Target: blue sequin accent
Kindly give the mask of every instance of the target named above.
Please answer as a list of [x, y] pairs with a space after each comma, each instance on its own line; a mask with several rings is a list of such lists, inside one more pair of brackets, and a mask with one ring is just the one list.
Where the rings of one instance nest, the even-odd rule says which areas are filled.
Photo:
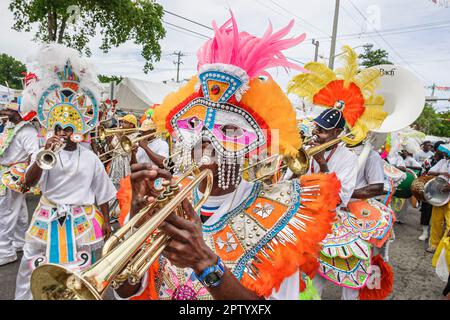
[[218, 102], [225, 102], [229, 100], [244, 83], [238, 78], [229, 74], [223, 72], [210, 70], [199, 74], [199, 78], [202, 85], [203, 94], [206, 99], [210, 100], [210, 93], [207, 82], [210, 80], [218, 81], [219, 82], [226, 83], [230, 86], [222, 94]]

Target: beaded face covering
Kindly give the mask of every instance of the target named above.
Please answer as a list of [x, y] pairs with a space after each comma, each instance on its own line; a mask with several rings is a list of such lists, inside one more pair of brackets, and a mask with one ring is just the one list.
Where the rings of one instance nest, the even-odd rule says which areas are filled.
[[[181, 154], [181, 165], [187, 168], [191, 163], [191, 150], [204, 139], [210, 142], [217, 155], [217, 162], [219, 166], [219, 186], [225, 189], [236, 183], [236, 164], [242, 164], [246, 155], [267, 143], [267, 136], [255, 119], [251, 112], [247, 110], [238, 102], [248, 86], [248, 78], [245, 71], [235, 66], [220, 64], [204, 65], [199, 75], [200, 84], [203, 97], [195, 98], [178, 110], [171, 119], [170, 123], [179, 141], [176, 146], [176, 151]], [[202, 161], [209, 161], [206, 156], [202, 157]]]

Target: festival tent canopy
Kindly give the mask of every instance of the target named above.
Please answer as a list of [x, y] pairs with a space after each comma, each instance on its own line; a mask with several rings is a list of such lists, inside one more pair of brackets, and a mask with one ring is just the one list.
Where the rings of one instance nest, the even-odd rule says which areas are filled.
[[13, 98], [18, 96], [19, 90], [14, 90], [2, 85], [0, 85], [0, 104], [6, 104], [10, 102]]
[[152, 105], [161, 103], [166, 95], [178, 89], [178, 85], [154, 82], [127, 77], [122, 79], [115, 91], [115, 98], [118, 102], [117, 105], [117, 109], [128, 112], [138, 113], [142, 113]]

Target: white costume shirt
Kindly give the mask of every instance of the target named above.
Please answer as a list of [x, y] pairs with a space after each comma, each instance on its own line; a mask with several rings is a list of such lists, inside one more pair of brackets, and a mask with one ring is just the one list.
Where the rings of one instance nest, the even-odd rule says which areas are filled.
[[[254, 184], [246, 181], [242, 179], [235, 192], [226, 195], [214, 197], [210, 196], [203, 206], [211, 207], [221, 203], [220, 207], [215, 212], [204, 224], [205, 226], [214, 224], [220, 220], [226, 213], [231, 211], [235, 208], [245, 199], [250, 195]], [[300, 281], [300, 272], [296, 271], [293, 275], [283, 280], [278, 291], [273, 290], [268, 299], [273, 300], [298, 300], [299, 291], [300, 289], [299, 285]], [[145, 276], [142, 280], [140, 290], [134, 295], [132, 297], [141, 295], [147, 286], [148, 280], [147, 272]], [[124, 300], [115, 291], [114, 293], [117, 300]], [[189, 274], [193, 272], [191, 269], [187, 269]], [[201, 198], [202, 194], [198, 192], [198, 196]], [[132, 298], [130, 297], [126, 299]]]
[[[338, 145], [335, 152], [327, 162], [328, 168], [330, 173], [334, 172], [337, 176], [341, 184], [341, 188], [340, 197], [343, 206], [346, 206], [350, 199], [354, 191], [356, 186], [357, 172], [357, 167], [358, 157], [344, 146]], [[313, 159], [312, 159], [310, 168], [308, 173], [320, 173], [320, 167], [318, 163]], [[326, 151], [324, 156], [326, 160], [327, 159], [331, 151]], [[314, 172], [312, 172], [312, 168], [314, 165]]]
[[[159, 138], [152, 141], [148, 144], [148, 148], [154, 152], [155, 153], [163, 157], [168, 158], [169, 156], [169, 147], [168, 143], [164, 140], [160, 138]], [[153, 164], [153, 163], [147, 154], [144, 149], [139, 147], [136, 153], [136, 159], [138, 163], [148, 163]]]
[[408, 167], [421, 167], [421, 162], [420, 164], [417, 160], [410, 156], [409, 156], [407, 157], [405, 158], [407, 159], [404, 159], [405, 166]]
[[438, 176], [441, 177], [445, 179], [446, 181], [450, 183], [450, 178], [443, 175], [445, 173], [450, 174], [450, 160], [446, 159], [442, 159], [432, 167], [429, 172], [437, 173], [441, 174]]
[[22, 128], [16, 133], [8, 147], [0, 158], [0, 164], [8, 166], [20, 162], [25, 162], [28, 160], [29, 156], [35, 153], [39, 150], [39, 146], [38, 133], [33, 126], [28, 124], [24, 124]]
[[[361, 168], [357, 175], [356, 190], [373, 184], [384, 184], [384, 169], [383, 160], [379, 154], [373, 150], [371, 150], [366, 160], [363, 168]], [[356, 154], [360, 154], [361, 150], [355, 150]], [[363, 149], [363, 145], [356, 148]]]
[[417, 153], [414, 157], [416, 161], [417, 161], [421, 164], [427, 159], [434, 155], [435, 154], [431, 151], [425, 152], [422, 150], [421, 151]]
[[406, 167], [405, 163], [402, 157], [398, 155], [391, 155], [393, 156], [388, 156], [387, 159], [389, 163], [390, 164], [394, 166]]
[[[99, 205], [106, 203], [114, 198], [116, 194], [116, 190], [107, 174], [103, 165], [97, 156], [91, 151], [83, 147], [78, 146], [76, 150], [72, 151], [61, 150], [57, 155], [57, 162], [54, 168], [43, 171], [39, 184], [43, 194], [46, 198], [58, 205], [91, 205], [96, 203]], [[35, 160], [36, 154], [34, 154], [31, 160]]]

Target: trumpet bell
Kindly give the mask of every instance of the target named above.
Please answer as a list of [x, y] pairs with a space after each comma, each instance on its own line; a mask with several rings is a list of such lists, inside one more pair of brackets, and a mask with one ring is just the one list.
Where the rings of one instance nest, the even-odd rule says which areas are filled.
[[36, 158], [36, 162], [39, 167], [44, 170], [49, 170], [55, 167], [56, 163], [56, 156], [54, 152], [47, 150], [42, 150], [37, 154]]
[[101, 296], [89, 282], [75, 272], [60, 265], [52, 264], [45, 264], [36, 268], [32, 273], [30, 286], [33, 297], [36, 300], [101, 300]]

